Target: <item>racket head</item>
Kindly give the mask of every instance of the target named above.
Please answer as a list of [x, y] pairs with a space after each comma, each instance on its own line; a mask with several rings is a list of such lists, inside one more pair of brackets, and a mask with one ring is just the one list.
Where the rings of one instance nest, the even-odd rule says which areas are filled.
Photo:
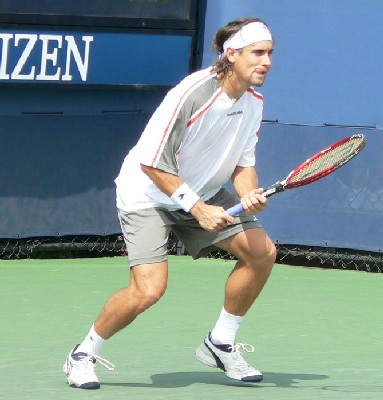
[[297, 167], [288, 175], [284, 184], [284, 190], [309, 184], [322, 178], [332, 173], [344, 165], [356, 156], [366, 145], [366, 137], [362, 134], [356, 134], [349, 137], [347, 137], [329, 146], [311, 157]]

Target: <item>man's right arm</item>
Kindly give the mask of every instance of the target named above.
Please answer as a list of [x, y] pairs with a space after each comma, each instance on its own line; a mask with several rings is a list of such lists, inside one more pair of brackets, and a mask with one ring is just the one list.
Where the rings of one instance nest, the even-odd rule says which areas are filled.
[[[197, 220], [203, 229], [213, 232], [218, 231], [227, 226], [228, 223], [232, 223], [235, 219], [226, 213], [222, 207], [209, 205], [197, 197], [194, 197], [197, 201], [191, 206], [190, 210], [184, 210], [191, 213], [193, 217]], [[184, 183], [180, 177], [166, 172], [156, 168], [141, 164], [141, 169], [153, 182], [161, 191], [174, 200], [174, 195], [177, 191]]]

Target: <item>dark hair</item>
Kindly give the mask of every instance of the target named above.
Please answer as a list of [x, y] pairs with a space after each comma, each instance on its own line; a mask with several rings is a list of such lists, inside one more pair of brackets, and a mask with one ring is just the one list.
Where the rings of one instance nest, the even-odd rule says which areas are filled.
[[[212, 46], [213, 50], [220, 56], [223, 52], [223, 46], [226, 41], [246, 25], [250, 23], [257, 22], [261, 22], [267, 26], [268, 26], [264, 21], [258, 18], [241, 18], [230, 22], [225, 26], [219, 29], [216, 33], [213, 39]], [[213, 66], [213, 70], [220, 76], [224, 76], [231, 70], [232, 66], [226, 57], [221, 57], [214, 62]]]

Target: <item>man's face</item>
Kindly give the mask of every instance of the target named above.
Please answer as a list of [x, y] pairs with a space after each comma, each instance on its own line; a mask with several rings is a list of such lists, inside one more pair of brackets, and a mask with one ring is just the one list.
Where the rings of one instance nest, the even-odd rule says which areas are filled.
[[250, 45], [238, 50], [232, 50], [232, 54], [227, 58], [233, 63], [233, 71], [237, 79], [245, 85], [262, 86], [269, 70], [272, 64], [273, 41], [261, 41], [254, 44]]

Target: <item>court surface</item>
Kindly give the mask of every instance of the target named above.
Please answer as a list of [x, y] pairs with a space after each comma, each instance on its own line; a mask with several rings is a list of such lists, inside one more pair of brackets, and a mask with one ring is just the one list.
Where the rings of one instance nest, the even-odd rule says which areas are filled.
[[116, 365], [116, 370], [111, 372], [97, 366], [97, 372], [102, 384], [101, 390], [90, 391], [68, 388], [61, 368], [68, 351], [84, 337], [108, 296], [128, 282], [127, 259], [123, 257], [92, 259], [0, 261], [0, 400], [21, 399], [35, 400], [118, 399], [210, 400], [221, 399], [291, 400], [336, 399], [381, 400], [383, 396], [383, 348], [382, 343], [383, 275], [351, 271], [327, 270], [276, 265], [272, 275], [260, 298], [250, 311], [239, 332], [238, 341], [253, 344], [257, 351], [247, 356], [249, 362], [265, 373], [262, 384], [246, 384], [230, 380], [220, 370], [206, 367], [194, 359], [194, 351], [215, 322], [222, 305], [223, 285], [235, 262], [209, 259], [193, 261], [188, 257], [170, 256], [169, 289], [163, 299], [105, 345], [102, 355]]

